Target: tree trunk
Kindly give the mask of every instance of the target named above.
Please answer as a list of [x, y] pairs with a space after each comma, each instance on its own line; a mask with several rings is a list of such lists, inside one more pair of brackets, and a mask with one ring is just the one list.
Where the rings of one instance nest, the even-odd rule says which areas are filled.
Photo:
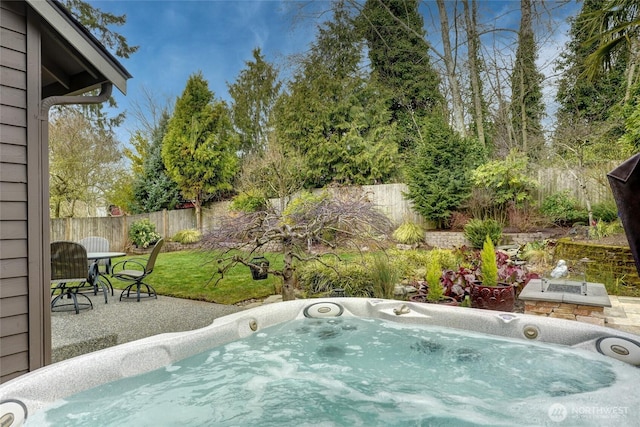
[[629, 42], [630, 46], [630, 54], [629, 61], [626, 72], [626, 87], [624, 101], [625, 104], [628, 103], [631, 97], [631, 92], [633, 87], [635, 83], [635, 73], [640, 56], [640, 42], [634, 39]]
[[293, 268], [293, 256], [290, 248], [285, 247], [284, 258], [283, 278], [283, 282], [282, 293], [283, 301], [289, 301], [295, 299], [295, 276]]
[[486, 145], [486, 141], [484, 127], [484, 115], [482, 97], [482, 91], [480, 81], [480, 77], [478, 60], [479, 56], [479, 37], [477, 31], [477, 0], [472, 0], [472, 9], [469, 8], [469, 0], [463, 0], [468, 46], [468, 55], [470, 78], [474, 109], [473, 113], [477, 136], [479, 141], [484, 148]]
[[528, 127], [527, 125], [528, 119], [525, 102], [525, 91], [526, 89], [524, 83], [524, 69], [522, 66], [520, 69], [520, 76], [519, 81], [521, 98], [517, 101], [520, 103], [521, 129], [521, 149], [523, 153], [528, 154], [528, 142], [527, 138], [528, 132]]
[[440, 18], [443, 47], [443, 55], [446, 69], [447, 79], [449, 83], [452, 97], [453, 123], [453, 129], [462, 136], [466, 136], [466, 128], [464, 122], [463, 103], [458, 82], [456, 75], [455, 64], [453, 57], [449, 33], [450, 29], [449, 24], [448, 17], [444, 0], [437, 0], [437, 2]]
[[202, 232], [202, 216], [201, 212], [202, 204], [201, 200], [199, 196], [197, 196], [194, 200], [194, 204], [196, 220], [196, 229]]

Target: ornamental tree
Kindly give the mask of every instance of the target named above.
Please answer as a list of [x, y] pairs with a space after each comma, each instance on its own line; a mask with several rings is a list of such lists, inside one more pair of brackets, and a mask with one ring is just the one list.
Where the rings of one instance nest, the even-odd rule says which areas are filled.
[[169, 122], [167, 131], [162, 144], [162, 158], [170, 178], [177, 183], [184, 197], [193, 201], [196, 210], [197, 226], [201, 230], [201, 205], [206, 196], [222, 190], [232, 189], [231, 183], [236, 171], [238, 163], [236, 153], [238, 137], [233, 130], [227, 106], [223, 101], [217, 101], [200, 71], [189, 78], [184, 92], [176, 101], [174, 112]]
[[[267, 250], [273, 252], [279, 249], [283, 254], [284, 264], [281, 270], [275, 270], [271, 264], [267, 269], [268, 273], [281, 277], [283, 281], [282, 294], [284, 300], [295, 300], [296, 275], [295, 268], [297, 263], [324, 259], [338, 256], [332, 250], [338, 247], [356, 246], [359, 250], [363, 245], [370, 246], [380, 240], [384, 240], [390, 229], [390, 220], [374, 206], [364, 195], [351, 193], [347, 194], [330, 196], [326, 194], [318, 197], [303, 196], [303, 200], [282, 212], [271, 208], [258, 212], [242, 214], [235, 213], [224, 218], [220, 227], [203, 237], [203, 248], [224, 250], [217, 260], [219, 266], [217, 274], [213, 279], [216, 285], [234, 265], [241, 264], [254, 268], [265, 268], [252, 259]], [[330, 249], [327, 253], [314, 253], [310, 247], [310, 242], [316, 242]]]

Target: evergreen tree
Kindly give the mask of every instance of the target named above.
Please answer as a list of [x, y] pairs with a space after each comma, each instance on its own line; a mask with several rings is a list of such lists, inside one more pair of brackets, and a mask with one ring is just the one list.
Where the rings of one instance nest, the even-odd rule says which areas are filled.
[[614, 68], [596, 80], [585, 79], [586, 66], [585, 59], [597, 49], [597, 42], [592, 39], [586, 25], [593, 13], [601, 8], [608, 0], [585, 0], [579, 15], [575, 18], [571, 19], [570, 40], [560, 58], [558, 67], [562, 72], [556, 97], [559, 104], [558, 115], [560, 120], [567, 120], [569, 124], [574, 120], [589, 122], [604, 122], [609, 116], [609, 110], [613, 105], [624, 97], [624, 71], [626, 67], [626, 57], [621, 58]]
[[[617, 157], [610, 149], [612, 145], [623, 133], [623, 120], [617, 106], [625, 97], [625, 70], [627, 66], [626, 56], [620, 58], [607, 72], [592, 80], [585, 78], [587, 71], [586, 59], [597, 50], [599, 42], [591, 37], [588, 24], [592, 18], [609, 0], [585, 0], [578, 16], [571, 20], [570, 39], [558, 63], [558, 67], [562, 72], [556, 97], [559, 105], [557, 113], [557, 123], [554, 138], [555, 152], [567, 159], [574, 157], [577, 150], [593, 160], [610, 158], [610, 154]], [[582, 148], [586, 148], [588, 152], [584, 152]]]
[[463, 138], [453, 132], [451, 128], [440, 118], [434, 118], [427, 121], [422, 130], [423, 138], [417, 145], [413, 156], [405, 173], [408, 190], [405, 196], [412, 201], [415, 209], [426, 219], [434, 222], [440, 228], [445, 226], [452, 212], [460, 208], [471, 195], [472, 183], [471, 179], [473, 170], [480, 164], [484, 157], [482, 147], [473, 139]]
[[90, 30], [95, 37], [106, 47], [112, 50], [116, 56], [123, 58], [128, 58], [138, 50], [139, 46], [130, 46], [124, 36], [113, 29], [126, 23], [126, 15], [118, 15], [104, 11], [91, 5], [89, 2], [81, 0], [61, 0], [64, 5], [84, 27]]
[[[590, 36], [589, 42], [597, 42], [597, 48], [587, 58], [587, 73], [592, 79], [597, 77], [602, 69], [608, 69], [615, 65], [620, 59], [625, 57], [630, 53], [632, 58], [631, 62], [636, 66], [640, 65], [640, 3], [636, 0], [606, 0], [599, 9], [594, 10], [588, 17], [585, 23]], [[627, 82], [627, 101], [635, 79], [637, 70], [628, 69]]]
[[237, 168], [237, 135], [233, 130], [228, 109], [224, 102], [216, 100], [201, 72], [191, 75], [182, 94], [176, 101], [174, 112], [168, 124], [167, 132], [163, 140], [161, 155], [170, 178], [178, 184], [184, 197], [194, 202], [199, 229], [201, 227], [201, 206], [206, 197], [219, 191], [232, 189], [231, 183]]
[[419, 124], [424, 117], [442, 113], [443, 97], [439, 90], [440, 78], [432, 66], [425, 37], [423, 17], [418, 11], [418, 0], [367, 0], [359, 18], [359, 26], [366, 40], [371, 66], [379, 80], [392, 94], [392, 120], [398, 124], [400, 135], [400, 151], [410, 152], [419, 134]]
[[240, 136], [240, 150], [243, 156], [254, 153], [261, 153], [268, 145], [267, 137], [271, 129], [272, 111], [281, 89], [281, 83], [278, 79], [278, 72], [270, 63], [266, 62], [258, 47], [253, 50], [253, 61], [246, 62], [246, 68], [242, 70], [235, 83], [228, 85], [230, 95], [233, 100], [231, 104], [231, 110], [234, 125]]
[[154, 212], [166, 209], [170, 210], [175, 208], [180, 200], [180, 191], [176, 183], [169, 177], [161, 155], [163, 139], [167, 132], [169, 119], [169, 115], [165, 110], [160, 118], [156, 128], [152, 133], [152, 140], [150, 143], [143, 162], [141, 173], [133, 183], [133, 191], [136, 204], [134, 213], [145, 212]]
[[307, 163], [306, 187], [321, 187], [329, 183], [352, 184], [368, 184], [386, 182], [396, 175], [397, 146], [395, 128], [390, 122], [388, 103], [383, 91], [369, 80], [361, 70], [361, 43], [354, 29], [352, 20], [344, 6], [340, 3], [334, 12], [333, 20], [325, 23], [320, 27], [318, 36], [309, 53], [302, 61], [287, 94], [280, 100], [278, 112], [278, 136], [284, 147], [304, 155]]
[[521, 0], [521, 17], [514, 68], [511, 77], [511, 84], [512, 94], [510, 111], [515, 140], [518, 148], [530, 158], [539, 159], [544, 145], [544, 140], [542, 129], [541, 120], [544, 114], [541, 85], [543, 76], [538, 70], [535, 62], [538, 54], [538, 50], [532, 24], [533, 14], [531, 0]]
[[[117, 15], [100, 9], [82, 0], [62, 0], [63, 4], [78, 21], [85, 27], [108, 49], [116, 56], [123, 58], [128, 58], [138, 50], [139, 46], [129, 45], [126, 39], [121, 33], [117, 32], [115, 28], [122, 26], [126, 23], [126, 15]], [[110, 117], [106, 111], [104, 103], [85, 105], [70, 105], [62, 107], [56, 107], [56, 109], [74, 109], [81, 112], [90, 120], [102, 128], [110, 131], [122, 123], [125, 116], [124, 112]], [[117, 107], [115, 100], [112, 96], [108, 102], [109, 107]]]

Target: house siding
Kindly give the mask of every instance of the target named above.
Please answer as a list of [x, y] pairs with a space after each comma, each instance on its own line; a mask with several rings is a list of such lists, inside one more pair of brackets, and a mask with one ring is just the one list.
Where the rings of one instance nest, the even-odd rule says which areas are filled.
[[0, 1], [0, 8], [0, 383], [30, 371], [29, 330], [29, 300], [28, 207], [27, 203], [28, 189], [28, 138], [27, 49], [27, 14], [23, 3]]
[[[121, 91], [126, 92], [126, 80], [131, 76], [103, 46], [96, 44], [92, 38], [84, 35], [85, 30], [74, 21], [70, 23], [59, 14], [64, 14], [58, 3], [29, 0], [24, 1], [0, 0], [0, 383], [51, 363], [50, 244], [48, 138], [48, 107], [54, 104], [71, 102], [82, 103], [104, 101], [104, 97], [68, 97], [70, 93], [104, 84], [112, 75]], [[57, 79], [66, 79], [94, 69], [92, 61], [100, 63], [99, 73], [83, 82], [85, 86], [56, 92], [56, 97], [43, 100], [42, 50], [51, 40], [56, 47], [47, 47], [47, 54], [60, 54], [59, 60], [66, 65], [75, 64], [72, 70], [53, 65], [61, 74], [51, 75]], [[76, 41], [75, 48], [56, 44], [59, 38]]]

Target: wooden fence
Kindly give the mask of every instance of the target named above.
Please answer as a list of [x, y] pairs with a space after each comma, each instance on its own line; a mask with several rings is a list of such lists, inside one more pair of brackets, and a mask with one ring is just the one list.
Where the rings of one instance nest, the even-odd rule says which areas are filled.
[[[586, 172], [578, 174], [563, 168], [546, 168], [540, 169], [535, 173], [533, 177], [539, 184], [537, 192], [537, 201], [540, 203], [548, 196], [557, 192], [566, 191], [579, 202], [581, 206], [586, 206], [587, 196], [591, 204], [605, 202], [614, 200], [606, 176], [607, 172], [615, 168], [616, 164], [612, 163], [607, 165], [603, 165], [598, 168], [593, 168]], [[582, 188], [577, 177], [584, 179], [585, 189]]]
[[[194, 208], [181, 210], [166, 211], [127, 216], [92, 218], [67, 218], [51, 220], [51, 240], [69, 240], [76, 241], [89, 236], [99, 236], [109, 239], [111, 250], [127, 250], [129, 245], [127, 234], [131, 223], [147, 218], [152, 222], [161, 236], [168, 238], [173, 237], [180, 230], [197, 228]], [[368, 197], [370, 201], [389, 217], [396, 226], [405, 221], [412, 221], [426, 225], [424, 219], [412, 209], [411, 202], [405, 199], [403, 195], [407, 190], [406, 184], [386, 184], [380, 185], [363, 186], [359, 189]], [[583, 203], [586, 199], [585, 192], [580, 189], [574, 177], [560, 169], [546, 169], [538, 171], [539, 182], [544, 182], [537, 191], [538, 201], [557, 191], [568, 190], [570, 194]], [[203, 231], [215, 229], [220, 226], [220, 221], [228, 211], [229, 202], [218, 202], [202, 210]], [[597, 179], [588, 179], [586, 191], [589, 195], [591, 203], [613, 200], [610, 189]], [[279, 206], [276, 199], [271, 201], [274, 206]]]

